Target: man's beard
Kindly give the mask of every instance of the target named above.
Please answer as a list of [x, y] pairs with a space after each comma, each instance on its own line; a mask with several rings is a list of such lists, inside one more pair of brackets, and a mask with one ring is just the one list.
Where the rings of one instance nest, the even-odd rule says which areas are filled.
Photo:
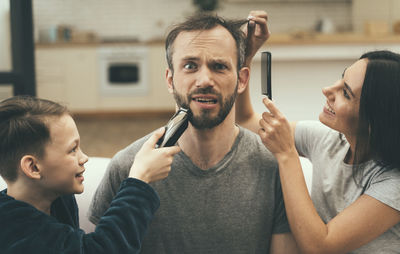
[[237, 95], [237, 91], [238, 83], [237, 83], [233, 93], [224, 98], [211, 87], [202, 88], [198, 88], [191, 92], [186, 96], [179, 94], [176, 90], [173, 84], [173, 94], [176, 102], [178, 106], [188, 109], [192, 96], [196, 94], [211, 94], [216, 95], [218, 99], [218, 103], [220, 104], [220, 109], [216, 117], [212, 117], [210, 110], [204, 109], [201, 110], [200, 115], [196, 115], [192, 114], [190, 121], [193, 126], [197, 129], [210, 129], [222, 123], [230, 112], [235, 102]]

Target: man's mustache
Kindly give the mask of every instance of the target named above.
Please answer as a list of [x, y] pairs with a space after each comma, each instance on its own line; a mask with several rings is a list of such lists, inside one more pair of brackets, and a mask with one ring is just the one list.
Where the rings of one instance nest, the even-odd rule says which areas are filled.
[[213, 94], [218, 96], [218, 98], [220, 98], [220, 94], [216, 91], [215, 91], [213, 87], [207, 87], [203, 88], [197, 88], [194, 90], [190, 92], [189, 97], [189, 98], [194, 95], [199, 94]]

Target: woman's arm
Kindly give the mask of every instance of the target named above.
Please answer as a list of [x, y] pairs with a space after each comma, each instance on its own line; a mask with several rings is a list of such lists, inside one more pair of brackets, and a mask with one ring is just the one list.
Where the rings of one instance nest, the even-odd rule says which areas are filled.
[[314, 206], [308, 193], [297, 155], [287, 153], [277, 157], [280, 170], [280, 175], [287, 214], [291, 228], [300, 249], [306, 253], [346, 253], [362, 246], [376, 238], [392, 227], [400, 221], [400, 212], [367, 195], [363, 195], [348, 207], [326, 224], [322, 220], [319, 216]]
[[[246, 52], [246, 56], [244, 66], [250, 69], [252, 60], [256, 53], [267, 40], [270, 36], [270, 32], [267, 24], [268, 18], [268, 14], [263, 11], [251, 11], [248, 16], [249, 26], [244, 27], [244, 32], [247, 38]], [[251, 101], [249, 85], [247, 85], [245, 90], [237, 97], [235, 105], [235, 112], [236, 122], [240, 125], [256, 133], [257, 133], [260, 127], [259, 122], [261, 118], [261, 114], [255, 112], [252, 106]], [[293, 132], [294, 133], [296, 122], [291, 123]]]
[[239, 125], [252, 131], [256, 133], [260, 127], [259, 122], [261, 118], [261, 114], [255, 112], [252, 106], [250, 96], [249, 87], [247, 86], [244, 92], [237, 97], [235, 107], [235, 113], [236, 121]]
[[[246, 54], [244, 66], [250, 68], [251, 66], [251, 62], [256, 53], [269, 37], [270, 35], [267, 24], [268, 16], [266, 12], [262, 11], [251, 11], [248, 18], [249, 22], [249, 26], [245, 26], [244, 31], [247, 37]], [[236, 121], [238, 124], [255, 132], [259, 129], [258, 122], [261, 117], [261, 115], [254, 112], [253, 108], [251, 104], [250, 95], [248, 84], [243, 93], [238, 96], [236, 100]]]
[[246, 50], [245, 55], [245, 61], [244, 66], [250, 68], [251, 63], [252, 59], [260, 48], [270, 36], [270, 32], [267, 25], [268, 15], [265, 11], [257, 10], [255, 11], [251, 11], [248, 16], [248, 21], [249, 19], [248, 26], [244, 26], [244, 32], [247, 38]]
[[367, 195], [363, 195], [359, 198], [351, 205], [340, 213], [326, 224], [322, 220], [319, 216], [313, 204], [308, 192], [302, 171], [301, 166], [297, 152], [295, 148], [293, 133], [289, 124], [285, 118], [269, 99], [265, 99], [264, 103], [271, 113], [263, 113], [263, 118], [260, 122], [262, 129], [259, 130], [259, 134], [263, 142], [278, 160], [282, 189], [288, 218], [292, 232], [300, 249], [305, 253], [346, 253], [368, 243], [392, 227], [400, 221], [400, 212]]

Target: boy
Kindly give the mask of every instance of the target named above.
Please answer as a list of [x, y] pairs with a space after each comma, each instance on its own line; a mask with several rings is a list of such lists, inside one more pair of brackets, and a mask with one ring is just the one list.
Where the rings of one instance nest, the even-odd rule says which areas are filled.
[[140, 250], [142, 240], [148, 225], [159, 205], [159, 197], [148, 183], [165, 178], [169, 173], [173, 155], [181, 150], [177, 147], [154, 149], [156, 142], [163, 135], [163, 130], [156, 131], [135, 157], [135, 162], [131, 167], [128, 178], [123, 181], [115, 198], [93, 233], [87, 234], [79, 228], [77, 205], [73, 194], [83, 193], [84, 165], [89, 159], [80, 148], [80, 137], [74, 121], [65, 107], [51, 101], [30, 97], [13, 97], [0, 102], [0, 174], [7, 183], [7, 189], [0, 192], [0, 248], [3, 253], [134, 253]]

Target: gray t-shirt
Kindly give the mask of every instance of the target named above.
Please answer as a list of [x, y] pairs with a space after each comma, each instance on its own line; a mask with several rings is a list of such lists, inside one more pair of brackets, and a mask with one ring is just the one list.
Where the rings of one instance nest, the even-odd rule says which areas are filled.
[[[316, 121], [297, 122], [295, 134], [296, 147], [301, 154], [310, 159], [313, 165], [313, 171], [311, 197], [318, 213], [324, 222], [327, 223], [339, 213], [351, 204], [363, 194], [366, 194], [395, 209], [400, 211], [400, 170], [396, 169], [384, 170], [373, 161], [369, 161], [362, 164], [364, 175], [361, 182], [362, 187], [358, 187], [353, 179], [352, 172], [352, 165], [344, 163], [344, 159], [349, 148], [349, 144], [344, 136]], [[374, 240], [351, 253], [400, 253], [400, 223], [399, 223]]]
[[[271, 235], [290, 231], [286, 216], [280, 184], [277, 164], [273, 156], [265, 147], [257, 135], [240, 127], [240, 132], [231, 149], [218, 164], [207, 170], [203, 170], [197, 167], [183, 151], [175, 155], [170, 174], [166, 179], [151, 184], [160, 196], [161, 205], [152, 222], [144, 240], [141, 253], [155, 253], [159, 254], [168, 253], [220, 253], [269, 253]], [[120, 152], [113, 158], [105, 175], [96, 192], [89, 211], [89, 217], [92, 222], [96, 223], [108, 207], [119, 186], [120, 182], [127, 176], [134, 157], [148, 136], [135, 142]]]

